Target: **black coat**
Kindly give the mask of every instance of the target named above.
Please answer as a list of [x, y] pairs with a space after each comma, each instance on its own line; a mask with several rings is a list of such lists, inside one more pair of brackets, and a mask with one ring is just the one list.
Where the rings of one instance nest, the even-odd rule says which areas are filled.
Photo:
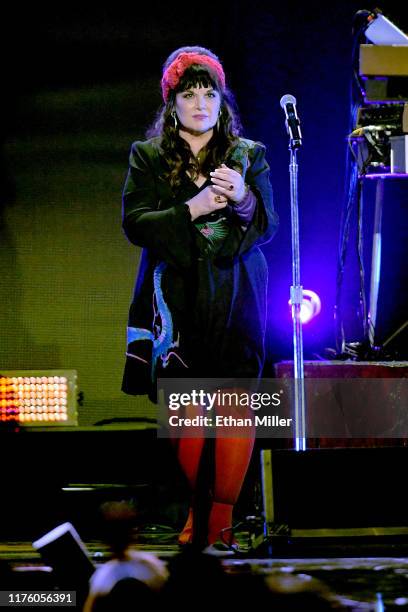
[[277, 228], [277, 216], [273, 209], [272, 194], [264, 144], [242, 138], [225, 161], [228, 166], [240, 168], [257, 201], [252, 221], [244, 227], [232, 205], [192, 222], [186, 202], [211, 183], [210, 179], [200, 188], [186, 175], [180, 186], [173, 191], [167, 181], [163, 179], [166, 163], [157, 137], [144, 142], [136, 142], [132, 145], [129, 171], [123, 192], [123, 228], [129, 240], [143, 249], [133, 300], [130, 307], [126, 359], [122, 390], [130, 394], [146, 394], [156, 402], [156, 377], [210, 378], [259, 377], [263, 369], [267, 297], [267, 263], [259, 247], [271, 239]]

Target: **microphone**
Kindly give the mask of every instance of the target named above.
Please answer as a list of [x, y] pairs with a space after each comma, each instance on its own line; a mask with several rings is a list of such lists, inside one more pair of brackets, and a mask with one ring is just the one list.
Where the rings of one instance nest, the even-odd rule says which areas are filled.
[[291, 145], [293, 148], [297, 148], [301, 146], [302, 142], [302, 137], [299, 118], [298, 119], [296, 108], [296, 98], [289, 94], [287, 94], [282, 97], [280, 101], [280, 105], [284, 111], [286, 119], [285, 123], [287, 131], [291, 141]]

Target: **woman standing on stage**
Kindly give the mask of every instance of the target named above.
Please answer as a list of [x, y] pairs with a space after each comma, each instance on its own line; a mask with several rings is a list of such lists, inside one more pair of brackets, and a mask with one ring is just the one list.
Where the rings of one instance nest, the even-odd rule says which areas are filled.
[[[263, 144], [240, 137], [240, 125], [233, 97], [226, 85], [224, 70], [217, 56], [206, 48], [194, 46], [176, 49], [165, 62], [161, 84], [164, 103], [146, 141], [135, 142], [132, 146], [129, 171], [123, 193], [123, 228], [129, 240], [143, 249], [134, 295], [129, 316], [127, 355], [122, 390], [130, 394], [147, 394], [155, 402], [157, 377], [208, 378], [259, 378], [263, 369], [267, 290], [267, 264], [259, 247], [270, 240], [277, 228], [277, 217], [273, 209], [269, 171]], [[231, 527], [233, 507], [238, 498], [251, 456], [254, 440], [252, 434], [241, 438], [217, 437], [215, 444], [215, 474], [208, 523], [208, 544], [213, 544], [220, 539], [221, 530]], [[205, 437], [179, 438], [177, 442], [177, 457], [192, 489], [192, 503], [187, 522], [179, 538], [181, 544], [191, 542], [194, 528], [194, 496]]]

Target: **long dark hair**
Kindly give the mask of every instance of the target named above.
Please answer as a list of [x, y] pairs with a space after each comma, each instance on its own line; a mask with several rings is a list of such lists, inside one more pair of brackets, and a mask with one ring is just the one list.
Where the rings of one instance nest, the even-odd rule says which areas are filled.
[[[237, 142], [242, 129], [234, 96], [228, 88], [223, 88], [216, 73], [209, 66], [201, 64], [192, 64], [184, 72], [176, 88], [170, 90], [167, 102], [160, 108], [153, 123], [146, 132], [146, 138], [158, 137], [163, 152], [169, 169], [164, 173], [163, 178], [167, 179], [172, 187], [177, 187], [181, 182], [182, 176], [188, 171], [194, 181], [200, 173], [207, 177], [209, 172], [223, 163], [229, 151]], [[199, 159], [194, 157], [188, 144], [184, 139], [180, 137], [172, 115], [174, 111], [176, 93], [198, 86], [214, 88], [220, 94], [221, 100], [219, 118], [217, 124], [214, 128], [212, 137], [200, 154]], [[164, 70], [174, 61], [181, 52], [192, 52], [207, 55], [219, 61], [216, 55], [206, 48], [195, 46], [193, 47], [183, 47], [173, 52], [166, 61], [164, 65]]]

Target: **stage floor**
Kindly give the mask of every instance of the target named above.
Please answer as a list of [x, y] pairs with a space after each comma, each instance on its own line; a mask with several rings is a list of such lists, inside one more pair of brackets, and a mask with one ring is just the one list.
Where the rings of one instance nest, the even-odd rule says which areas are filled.
[[[258, 580], [267, 576], [283, 577], [299, 576], [306, 581], [308, 576], [323, 582], [335, 595], [341, 609], [375, 611], [384, 609], [379, 606], [379, 597], [386, 610], [408, 608], [408, 555], [399, 555], [398, 546], [394, 545], [388, 548], [384, 542], [382, 554], [377, 556], [357, 556], [357, 546], [353, 549], [339, 543], [335, 549], [332, 545], [325, 548], [326, 556], [308, 556], [290, 557], [293, 550], [282, 556], [275, 555], [267, 556], [253, 555], [221, 559], [226, 573], [251, 581], [251, 576]], [[7, 562], [22, 585], [28, 581], [31, 585], [35, 575], [49, 574], [52, 569], [43, 564], [40, 556], [32, 547], [30, 542], [16, 541], [0, 542], [0, 560]], [[135, 549], [154, 553], [167, 562], [180, 552], [174, 532], [140, 535], [140, 539], [145, 542], [134, 545]], [[110, 559], [107, 547], [100, 541], [84, 542], [96, 567]], [[351, 551], [351, 556], [333, 556], [342, 546], [344, 553]], [[406, 551], [405, 545], [402, 550]]]

